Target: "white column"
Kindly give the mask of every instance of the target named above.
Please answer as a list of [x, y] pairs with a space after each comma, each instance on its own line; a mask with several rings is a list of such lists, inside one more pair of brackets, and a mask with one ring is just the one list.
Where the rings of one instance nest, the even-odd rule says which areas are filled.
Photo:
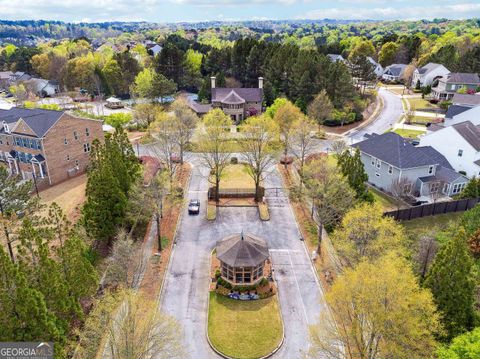
[[16, 174], [19, 174], [20, 173], [17, 160], [14, 160], [14, 162], [16, 170]]
[[35, 165], [35, 163], [33, 162], [31, 162], [33, 174], [33, 176], [36, 176]]
[[40, 162], [39, 164], [38, 162], [40, 173], [41, 178], [44, 178], [44, 175], [43, 170]]

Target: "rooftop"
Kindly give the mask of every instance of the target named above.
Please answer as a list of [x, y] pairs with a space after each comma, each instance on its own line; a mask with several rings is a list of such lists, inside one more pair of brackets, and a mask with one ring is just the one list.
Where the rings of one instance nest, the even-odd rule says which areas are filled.
[[[48, 131], [60, 118], [64, 113], [63, 111], [59, 111], [39, 109], [28, 109], [15, 107], [8, 110], [0, 110], [0, 123], [4, 121], [8, 124], [16, 123], [19, 119], [23, 119], [24, 121], [39, 138], [43, 137]], [[0, 133], [4, 132], [4, 128], [0, 126]]]
[[459, 105], [450, 105], [445, 115], [445, 118], [450, 119], [459, 114], [471, 109], [471, 107]]
[[442, 65], [437, 63], [429, 63], [420, 68], [418, 68], [418, 72], [421, 74], [426, 74], [431, 71]]
[[460, 94], [456, 93], [453, 98], [452, 101], [453, 104], [462, 105], [473, 106], [480, 105], [480, 95]]
[[465, 121], [454, 125], [453, 126], [458, 133], [477, 151], [480, 151], [480, 127], [473, 124], [469, 121]]
[[214, 88], [211, 90], [212, 94], [212, 102], [221, 102], [228, 101], [232, 95], [232, 91], [234, 93], [233, 97], [242, 99], [246, 102], [263, 102], [263, 88]]
[[446, 78], [446, 82], [448, 83], [469, 84], [480, 84], [480, 79], [477, 73], [450, 73]]
[[217, 258], [228, 265], [234, 267], [254, 267], [264, 262], [269, 256], [268, 248], [266, 243], [264, 240], [250, 234], [246, 234], [242, 233], [230, 236], [218, 242], [216, 246]]

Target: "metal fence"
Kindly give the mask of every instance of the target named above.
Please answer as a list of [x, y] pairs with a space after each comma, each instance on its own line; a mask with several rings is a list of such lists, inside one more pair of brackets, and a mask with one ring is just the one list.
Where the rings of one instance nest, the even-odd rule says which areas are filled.
[[392, 211], [386, 212], [383, 215], [388, 216], [400, 221], [405, 220], [411, 220], [416, 218], [420, 218], [428, 216], [432, 216], [449, 213], [456, 212], [460, 212], [465, 211], [471, 209], [480, 203], [480, 198], [474, 198], [470, 199], [463, 199], [446, 202], [440, 202], [422, 205], [414, 207]]
[[[219, 198], [250, 198], [255, 197], [255, 189], [232, 188], [220, 188], [219, 193]], [[208, 199], [215, 199], [216, 186], [211, 186], [208, 191]], [[265, 191], [263, 187], [259, 187], [259, 198], [263, 197]]]

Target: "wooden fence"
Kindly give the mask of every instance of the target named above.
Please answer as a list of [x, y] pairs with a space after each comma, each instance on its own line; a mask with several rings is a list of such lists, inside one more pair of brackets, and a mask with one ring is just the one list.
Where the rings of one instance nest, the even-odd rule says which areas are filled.
[[460, 212], [465, 211], [471, 209], [480, 203], [480, 198], [474, 198], [470, 199], [463, 199], [446, 202], [440, 202], [422, 205], [414, 207], [392, 211], [386, 212], [383, 215], [391, 217], [398, 221], [407, 220], [411, 220], [416, 218], [420, 218], [428, 216], [432, 216], [449, 213], [456, 212]]

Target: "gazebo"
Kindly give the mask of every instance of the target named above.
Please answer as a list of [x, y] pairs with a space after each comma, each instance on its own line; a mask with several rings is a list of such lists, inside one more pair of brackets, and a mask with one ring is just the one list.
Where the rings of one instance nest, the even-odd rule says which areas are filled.
[[124, 107], [120, 99], [119, 99], [115, 97], [110, 97], [105, 101], [107, 102], [106, 107], [113, 109], [122, 108]]
[[264, 276], [264, 271], [265, 263], [269, 257], [268, 247], [264, 240], [249, 234], [242, 234], [235, 234], [217, 242], [216, 251], [217, 258], [220, 262], [221, 274], [222, 278], [234, 285], [253, 285], [260, 281]]

